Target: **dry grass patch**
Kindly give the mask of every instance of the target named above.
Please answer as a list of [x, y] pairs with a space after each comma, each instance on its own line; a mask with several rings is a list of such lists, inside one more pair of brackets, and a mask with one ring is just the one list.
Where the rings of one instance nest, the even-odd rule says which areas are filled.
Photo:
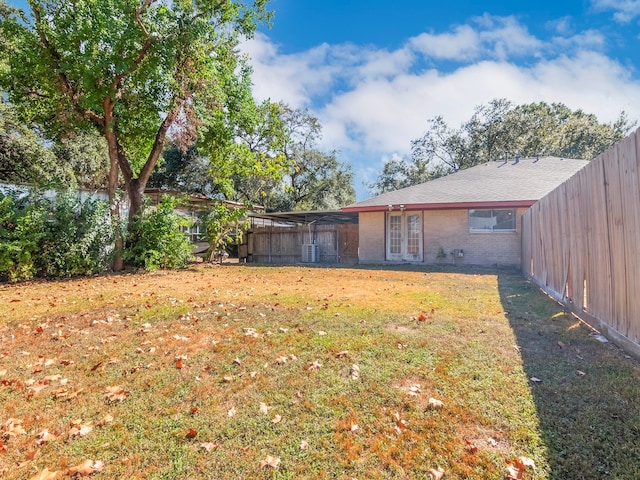
[[148, 275], [123, 275], [1, 286], [0, 355], [0, 472], [7, 479], [37, 478], [47, 470], [62, 478], [85, 473], [100, 478], [361, 478], [429, 478], [443, 469], [447, 478], [502, 479], [519, 456], [531, 458], [537, 468], [526, 467], [524, 478], [588, 478], [592, 477], [635, 478], [640, 474], [640, 402], [638, 365], [614, 347], [594, 341], [589, 331], [516, 274], [505, 272], [431, 272], [406, 269], [262, 268], [246, 266], [205, 267]]

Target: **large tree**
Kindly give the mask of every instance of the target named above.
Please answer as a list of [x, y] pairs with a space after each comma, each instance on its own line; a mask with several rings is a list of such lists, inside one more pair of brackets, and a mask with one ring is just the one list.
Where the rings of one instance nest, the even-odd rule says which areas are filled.
[[411, 158], [393, 159], [386, 163], [376, 182], [368, 186], [372, 193], [376, 194], [413, 185], [482, 163], [507, 157], [533, 157], [541, 155], [590, 160], [623, 138], [634, 125], [622, 112], [614, 123], [600, 123], [595, 115], [586, 113], [581, 110], [572, 110], [560, 103], [547, 104], [543, 102], [520, 105], [515, 105], [506, 99], [497, 99], [475, 109], [473, 116], [457, 129], [450, 128], [441, 116], [430, 119], [425, 134], [411, 143]]
[[0, 98], [0, 182], [22, 183], [43, 186], [64, 184], [73, 181], [73, 172], [69, 166], [61, 164], [43, 136], [36, 127], [27, 125], [21, 121], [12, 105]]
[[[355, 201], [355, 192], [353, 186], [353, 174], [350, 167], [338, 161], [336, 152], [327, 153], [314, 148], [321, 135], [321, 126], [317, 118], [304, 109], [292, 109], [287, 105], [265, 103], [256, 107], [259, 114], [248, 116], [254, 121], [246, 122], [226, 122], [235, 126], [233, 130], [215, 129], [217, 135], [225, 132], [230, 137], [241, 139], [241, 143], [219, 142], [213, 137], [204, 143], [209, 148], [182, 150], [175, 144], [165, 150], [162, 161], [152, 176], [149, 184], [158, 187], [213, 196], [222, 196], [231, 200], [264, 205], [271, 211], [335, 209]], [[278, 164], [287, 166], [284, 176], [254, 160], [264, 157], [280, 158]], [[235, 162], [225, 162], [226, 154], [220, 158], [220, 152], [225, 152], [224, 148], [214, 147], [220, 143], [233, 146], [230, 154], [237, 157]], [[213, 158], [208, 158], [205, 154], [208, 150]]]
[[299, 210], [336, 209], [355, 201], [355, 191], [353, 187], [353, 173], [350, 166], [342, 163], [337, 159], [337, 152], [322, 152], [316, 146], [321, 137], [322, 127], [318, 119], [306, 109], [293, 109], [283, 104], [282, 109], [282, 119], [286, 133], [283, 152], [289, 163], [289, 170], [281, 182], [273, 187], [265, 202], [270, 210]]
[[[145, 186], [158, 160], [170, 132], [183, 145], [191, 144], [202, 130], [218, 128], [221, 121], [236, 118], [235, 110], [244, 108], [250, 101], [250, 70], [236, 48], [239, 37], [253, 35], [257, 22], [269, 19], [265, 0], [255, 0], [249, 3], [238, 0], [86, 0], [82, 1], [28, 0], [30, 11], [27, 15], [0, 2], [0, 35], [6, 40], [1, 43], [8, 67], [2, 70], [0, 80], [11, 101], [18, 106], [23, 117], [40, 122], [51, 137], [60, 137], [69, 131], [95, 129], [106, 141], [109, 156], [108, 186], [112, 215], [118, 219], [117, 183], [120, 173], [129, 199], [129, 226], [133, 222], [142, 205]], [[123, 240], [119, 238], [115, 248], [123, 248]]]

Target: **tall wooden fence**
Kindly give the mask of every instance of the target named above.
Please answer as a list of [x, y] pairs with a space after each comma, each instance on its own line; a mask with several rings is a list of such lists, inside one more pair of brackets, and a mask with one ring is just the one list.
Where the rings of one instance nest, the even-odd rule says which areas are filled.
[[357, 264], [358, 260], [358, 224], [333, 224], [326, 225], [287, 227], [269, 226], [253, 228], [246, 236], [247, 261], [252, 263], [273, 264], [294, 264], [302, 261], [302, 244], [316, 243], [319, 248], [319, 263]]
[[522, 218], [522, 271], [553, 296], [606, 335], [636, 354], [640, 353], [640, 128], [637, 131], [592, 161], [575, 175], [528, 210]]

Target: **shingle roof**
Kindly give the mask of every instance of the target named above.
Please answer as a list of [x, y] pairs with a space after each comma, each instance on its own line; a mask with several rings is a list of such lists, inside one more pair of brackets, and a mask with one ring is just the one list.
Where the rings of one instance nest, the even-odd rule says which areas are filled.
[[454, 173], [428, 182], [387, 193], [345, 207], [342, 211], [369, 211], [386, 209], [390, 205], [397, 207], [404, 204], [406, 208], [448, 208], [496, 205], [529, 206], [547, 194], [575, 174], [588, 163], [587, 161], [554, 157], [541, 157], [504, 161], [493, 161]]

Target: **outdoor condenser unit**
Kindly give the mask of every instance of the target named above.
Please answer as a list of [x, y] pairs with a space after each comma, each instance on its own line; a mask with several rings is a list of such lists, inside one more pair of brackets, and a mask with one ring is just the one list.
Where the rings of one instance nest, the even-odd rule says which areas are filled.
[[319, 244], [302, 244], [302, 263], [315, 263], [319, 262], [320, 257], [319, 252]]

